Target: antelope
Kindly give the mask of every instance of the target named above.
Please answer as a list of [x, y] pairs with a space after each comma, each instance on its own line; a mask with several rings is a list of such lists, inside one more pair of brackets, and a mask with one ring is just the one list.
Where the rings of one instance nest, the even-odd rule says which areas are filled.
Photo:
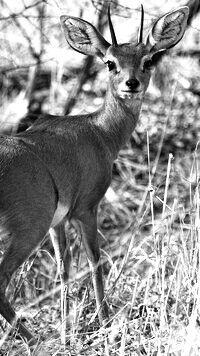
[[[71, 221], [80, 233], [90, 266], [92, 277], [99, 319], [101, 324], [108, 319], [108, 306], [104, 299], [103, 279], [100, 261], [100, 252], [97, 233], [97, 212], [99, 203], [111, 183], [112, 167], [120, 149], [129, 139], [137, 123], [144, 96], [148, 86], [154, 61], [154, 56], [157, 52], [166, 50], [176, 45], [182, 38], [186, 28], [189, 11], [187, 6], [183, 6], [158, 18], [152, 26], [146, 40], [143, 40], [144, 11], [141, 9], [141, 20], [137, 41], [133, 43], [118, 44], [114, 29], [111, 21], [110, 10], [108, 10], [108, 21], [111, 35], [112, 43], [107, 42], [94, 26], [85, 20], [70, 16], [61, 15], [61, 22], [65, 37], [70, 47], [83, 54], [96, 56], [100, 58], [108, 68], [108, 85], [104, 102], [101, 108], [94, 112], [86, 115], [64, 116], [43, 115], [26, 131], [11, 137], [5, 136], [0, 136], [0, 224], [3, 238], [9, 242], [0, 265], [0, 313], [11, 325], [17, 320], [17, 329], [21, 336], [31, 344], [35, 343], [35, 338], [22, 321], [17, 319], [16, 313], [6, 297], [6, 289], [13, 274], [22, 263], [28, 258], [50, 229], [54, 237], [59, 236], [58, 231], [64, 232], [64, 221]], [[61, 257], [68, 275], [67, 247], [58, 241]]]

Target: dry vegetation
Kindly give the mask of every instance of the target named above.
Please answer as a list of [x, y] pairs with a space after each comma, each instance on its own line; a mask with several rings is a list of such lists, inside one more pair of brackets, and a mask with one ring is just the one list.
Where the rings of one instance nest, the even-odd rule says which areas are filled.
[[[200, 352], [200, 329], [199, 322], [200, 285], [199, 262], [200, 257], [199, 166], [200, 109], [199, 62], [198, 57], [178, 57], [174, 51], [159, 63], [154, 80], [154, 85], [150, 87], [144, 103], [140, 121], [131, 140], [121, 152], [113, 168], [113, 182], [99, 208], [99, 236], [102, 252], [102, 261], [105, 279], [106, 298], [110, 307], [110, 324], [100, 328], [96, 314], [95, 303], [86, 256], [80, 245], [79, 238], [70, 226], [66, 227], [67, 234], [71, 241], [73, 253], [71, 276], [68, 286], [64, 286], [58, 275], [53, 251], [50, 241], [46, 238], [44, 243], [16, 274], [9, 289], [10, 298], [19, 312], [26, 320], [27, 325], [38, 337], [38, 344], [32, 352], [23, 341], [16, 338], [16, 334], [4, 320], [0, 318], [0, 355], [14, 356], [19, 355], [96, 355], [137, 356], [141, 355], [198, 356]], [[12, 77], [6, 74], [1, 88], [1, 111], [3, 119], [9, 121], [11, 116], [19, 118], [18, 108], [23, 106], [25, 98], [21, 96], [29, 78], [19, 77], [22, 89], [9, 93], [9, 85], [5, 86], [5, 77], [8, 83]], [[90, 79], [84, 87], [75, 110], [92, 111], [101, 102], [105, 86], [100, 79], [105, 77], [105, 71], [94, 80]], [[55, 103], [66, 96], [66, 91], [70, 93], [74, 77], [69, 82], [65, 81], [62, 87], [56, 86], [48, 98]], [[196, 45], [199, 45], [199, 28], [185, 38], [185, 49], [189, 48], [191, 37], [195, 37]], [[58, 81], [66, 71], [58, 67], [60, 72], [52, 72], [52, 80]], [[59, 104], [51, 109], [55, 112], [60, 110]], [[69, 317], [65, 317], [69, 303]], [[66, 293], [68, 289], [68, 295], [66, 304]]]

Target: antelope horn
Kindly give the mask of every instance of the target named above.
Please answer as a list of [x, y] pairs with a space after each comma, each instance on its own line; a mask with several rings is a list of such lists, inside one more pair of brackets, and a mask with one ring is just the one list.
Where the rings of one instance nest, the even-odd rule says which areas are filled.
[[141, 19], [140, 26], [138, 34], [138, 43], [142, 43], [143, 41], [143, 33], [144, 17], [144, 11], [142, 3], [141, 6]]
[[108, 10], [108, 19], [109, 27], [111, 35], [112, 43], [114, 47], [117, 47], [118, 46], [114, 30], [111, 20], [110, 11], [110, 5], [109, 3]]

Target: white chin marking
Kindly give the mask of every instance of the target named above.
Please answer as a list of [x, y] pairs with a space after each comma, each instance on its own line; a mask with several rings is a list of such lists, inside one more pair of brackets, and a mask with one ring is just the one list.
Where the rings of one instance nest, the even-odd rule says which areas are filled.
[[121, 92], [119, 96], [123, 99], [133, 99], [134, 97], [134, 93], [125, 92]]
[[141, 92], [136, 93], [132, 92], [134, 93], [128, 92], [122, 92], [118, 95], [123, 99], [130, 99], [128, 100], [140, 99], [142, 94]]

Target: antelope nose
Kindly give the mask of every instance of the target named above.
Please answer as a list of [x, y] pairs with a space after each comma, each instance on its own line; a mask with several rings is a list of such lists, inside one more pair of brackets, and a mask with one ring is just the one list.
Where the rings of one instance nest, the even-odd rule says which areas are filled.
[[132, 78], [134, 79], [130, 79], [126, 81], [126, 84], [131, 91], [132, 91], [136, 90], [140, 83], [139, 82], [136, 78]]

